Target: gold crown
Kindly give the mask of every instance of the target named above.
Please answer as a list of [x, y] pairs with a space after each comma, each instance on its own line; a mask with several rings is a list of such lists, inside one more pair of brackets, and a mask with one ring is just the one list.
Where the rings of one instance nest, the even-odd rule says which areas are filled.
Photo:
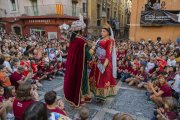
[[106, 19], [103, 19], [102, 24], [103, 22], [103, 28], [105, 28], [109, 29], [111, 27], [109, 23], [108, 23]]

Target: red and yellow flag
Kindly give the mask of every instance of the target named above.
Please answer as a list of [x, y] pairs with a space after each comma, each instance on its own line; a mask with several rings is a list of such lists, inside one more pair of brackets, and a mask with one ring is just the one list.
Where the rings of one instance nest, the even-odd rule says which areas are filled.
[[63, 15], [63, 5], [61, 4], [56, 4], [56, 14], [61, 15]]

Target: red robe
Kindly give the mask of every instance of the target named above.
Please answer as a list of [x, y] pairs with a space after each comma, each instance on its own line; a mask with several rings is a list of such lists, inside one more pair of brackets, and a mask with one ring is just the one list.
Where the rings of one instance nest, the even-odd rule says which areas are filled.
[[91, 70], [89, 79], [90, 79], [91, 90], [94, 94], [94, 96], [98, 98], [105, 99], [107, 97], [108, 97], [112, 96], [116, 94], [115, 90], [116, 82], [115, 78], [113, 76], [112, 71], [112, 49], [114, 44], [113, 40], [109, 39], [110, 40], [101, 40], [99, 43], [100, 46], [106, 50], [106, 54], [105, 58], [100, 60], [103, 65], [105, 61], [107, 58], [109, 62], [106, 68], [105, 67], [105, 72], [102, 74], [99, 70], [97, 66], [97, 62], [96, 62], [93, 64], [91, 64]]
[[64, 91], [65, 99], [73, 105], [77, 107], [80, 105], [81, 97], [81, 87], [83, 76], [84, 67], [85, 61], [85, 46], [86, 44], [84, 40], [80, 38], [77, 37], [73, 40], [75, 41], [70, 42], [70, 47], [69, 45], [67, 60], [66, 64], [66, 68], [64, 80]]

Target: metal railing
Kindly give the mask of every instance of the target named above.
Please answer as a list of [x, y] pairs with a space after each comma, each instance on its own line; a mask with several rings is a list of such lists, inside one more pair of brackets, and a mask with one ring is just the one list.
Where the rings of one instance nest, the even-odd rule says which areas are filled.
[[[73, 16], [79, 16], [79, 12], [80, 13], [84, 15], [85, 15], [87, 14], [82, 12], [82, 8], [76, 7], [76, 8], [74, 11], [72, 6], [62, 5], [60, 6], [62, 7], [57, 7], [57, 4], [53, 4], [51, 5], [46, 5], [30, 6], [26, 6], [24, 7], [25, 11], [25, 14], [28, 16], [34, 16], [49, 15], [58, 15]], [[60, 10], [60, 13], [56, 12]]]

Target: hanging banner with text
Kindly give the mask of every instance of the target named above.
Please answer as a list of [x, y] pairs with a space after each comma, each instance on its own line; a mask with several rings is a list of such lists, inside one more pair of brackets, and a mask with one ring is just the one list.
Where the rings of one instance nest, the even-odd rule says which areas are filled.
[[141, 23], [140, 21], [141, 26], [157, 26], [161, 25], [159, 26], [172, 25], [180, 25], [180, 11], [174, 11], [158, 10], [150, 10], [146, 11], [142, 11], [141, 16]]

